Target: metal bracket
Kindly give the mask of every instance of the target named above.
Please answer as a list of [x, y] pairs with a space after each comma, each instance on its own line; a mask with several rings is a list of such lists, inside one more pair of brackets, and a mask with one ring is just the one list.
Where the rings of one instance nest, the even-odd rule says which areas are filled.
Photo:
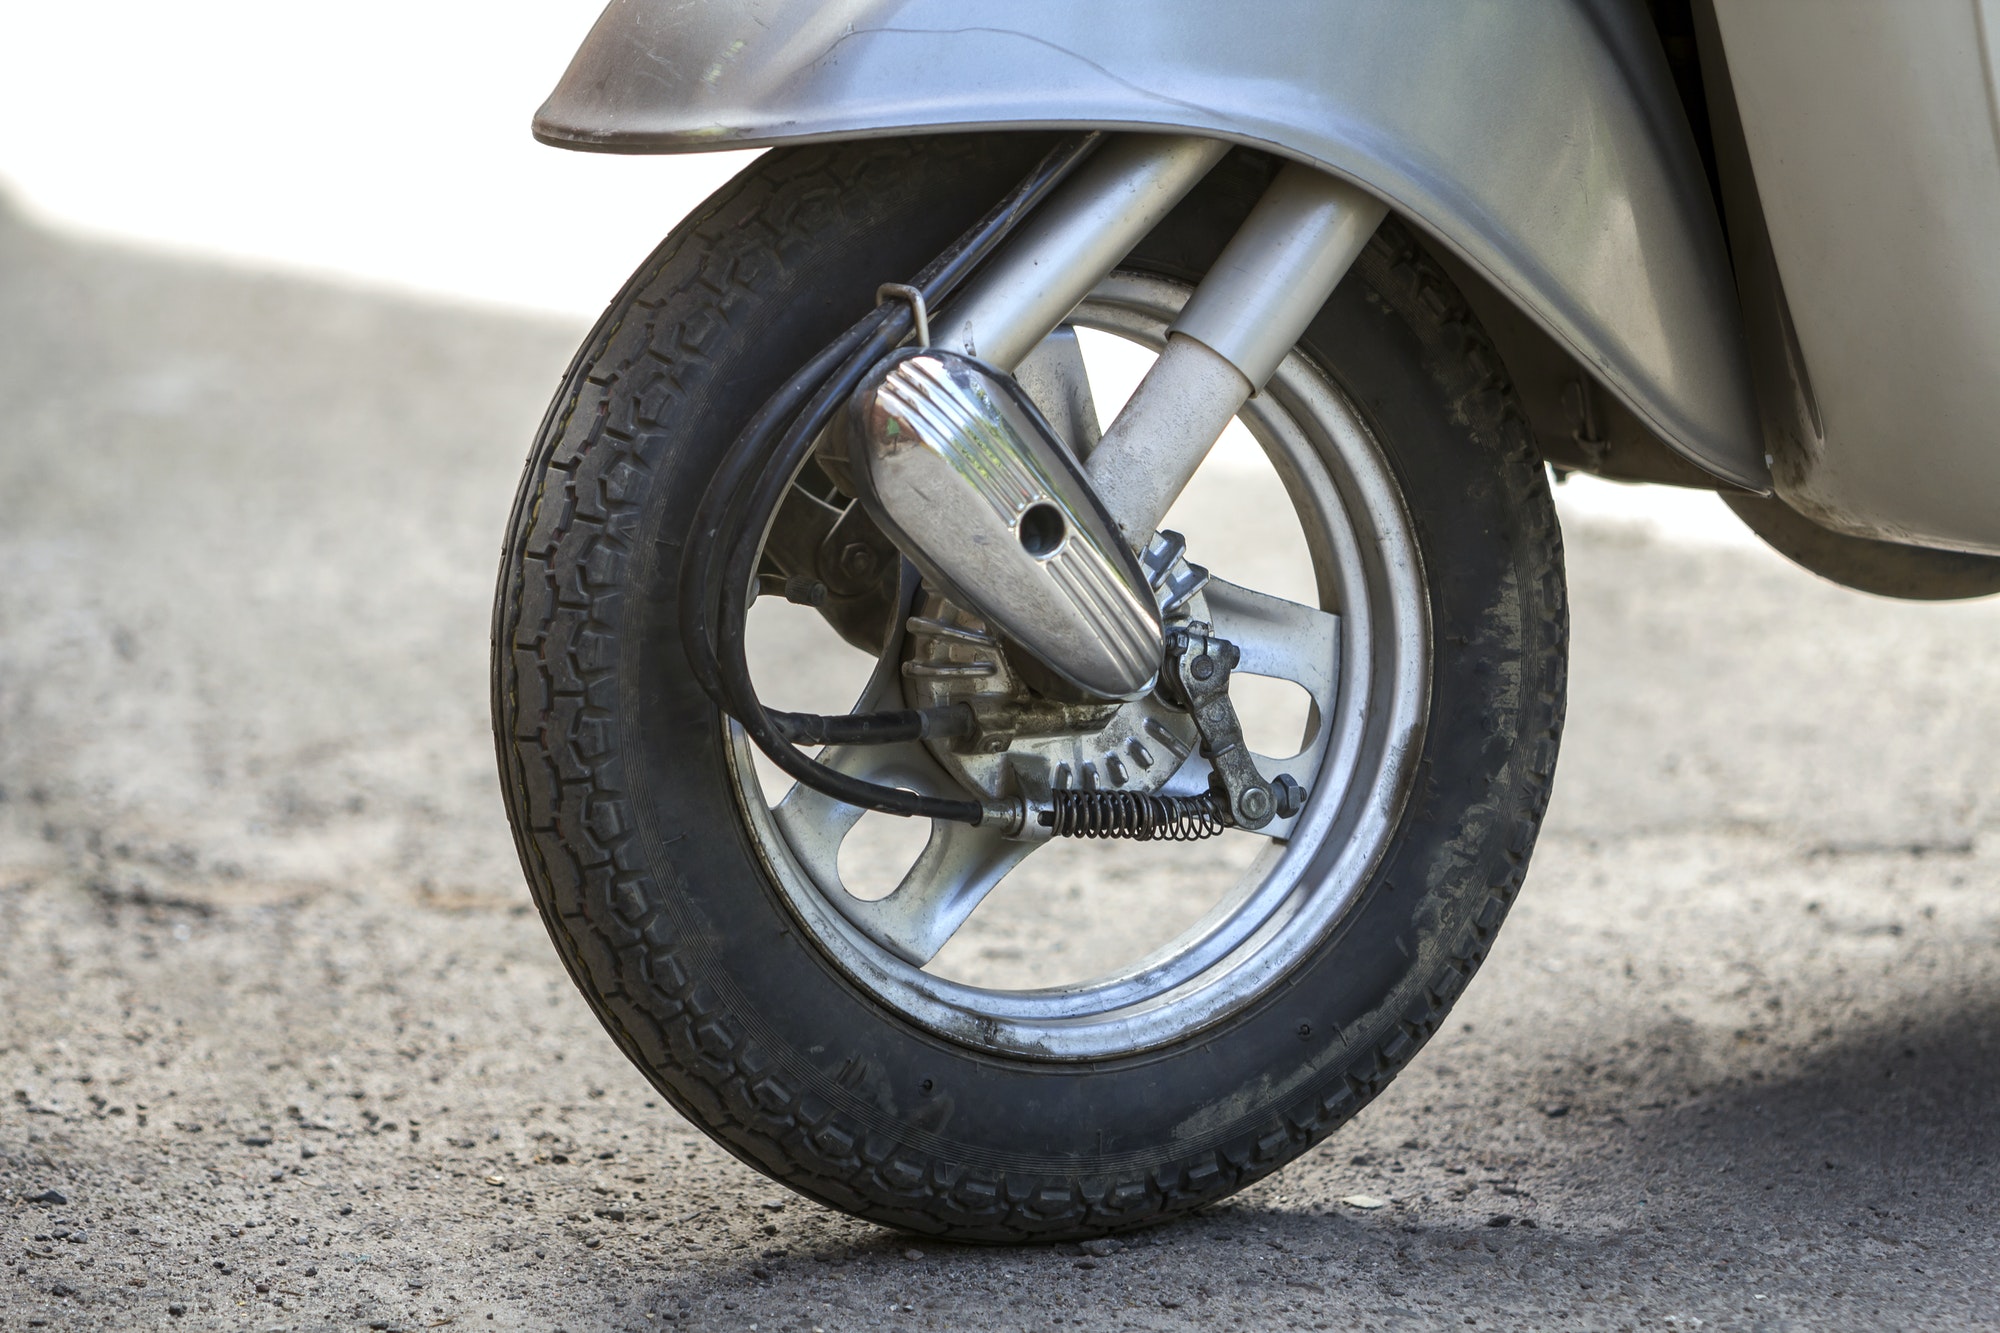
[[916, 287], [908, 284], [886, 283], [877, 287], [876, 300], [878, 307], [893, 299], [899, 299], [908, 303], [912, 312], [915, 329], [915, 347], [928, 348], [931, 344], [928, 310], [922, 291]]
[[998, 754], [1007, 750], [1017, 738], [1056, 735], [1069, 732], [1093, 732], [1106, 727], [1122, 705], [1116, 702], [1096, 703], [1070, 703], [1027, 695], [1023, 692], [1011, 695], [974, 695], [961, 700], [975, 718], [970, 734], [954, 743], [954, 748], [974, 753]]
[[1231, 817], [1236, 826], [1254, 831], [1277, 817], [1290, 817], [1303, 807], [1304, 789], [1287, 774], [1268, 784], [1262, 779], [1242, 735], [1240, 721], [1228, 695], [1228, 680], [1241, 658], [1237, 646], [1213, 635], [1209, 624], [1193, 620], [1184, 626], [1169, 626], [1166, 635], [1166, 670], [1162, 677], [1194, 720], [1201, 738], [1201, 753], [1212, 765], [1211, 786], [1226, 800]]

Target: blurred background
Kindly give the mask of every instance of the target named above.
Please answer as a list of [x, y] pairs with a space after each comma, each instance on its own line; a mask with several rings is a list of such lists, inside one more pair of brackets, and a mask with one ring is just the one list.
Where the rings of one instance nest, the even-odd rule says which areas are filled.
[[744, 152], [674, 160], [567, 154], [534, 143], [528, 121], [601, 6], [596, 0], [413, 4], [371, 0], [330, 11], [223, 0], [165, 6], [119, 1], [103, 6], [9, 5], [0, 42], [0, 375], [12, 424], [0, 446], [0, 509], [10, 568], [0, 682], [0, 824], [87, 873], [213, 881], [215, 867], [260, 882], [365, 870], [427, 893], [516, 895], [518, 884], [482, 737], [484, 611], [512, 483], [542, 407], [588, 322], [680, 216], [752, 157]]
[[[499, 800], [487, 722], [487, 619], [503, 524], [536, 423], [590, 320], [676, 220], [751, 156], [592, 157], [535, 145], [527, 124], [599, 7], [595, 0], [362, 0], [321, 8], [230, 0], [26, 5], [0, 8], [0, 1015], [0, 1197], [58, 1186], [153, 1246], [51, 1285], [23, 1260], [1, 1310], [180, 1299], [223, 1312], [252, 1297], [258, 1218], [295, 1212], [352, 1263], [313, 1308], [398, 1326], [481, 1305], [600, 1325], [625, 1301], [795, 1315], [825, 1280], [787, 1277], [773, 1254], [904, 1248], [815, 1208], [773, 1209], [771, 1188], [666, 1112], [595, 1026], [531, 917]], [[1827, 585], [1761, 548], [1711, 496], [1573, 480], [1558, 489], [1573, 605], [1572, 698], [1555, 802], [1516, 918], [1434, 1049], [1333, 1146], [1215, 1215], [1251, 1219], [1342, 1282], [1406, 1260], [1411, 1218], [1439, 1230], [1438, 1311], [1539, 1309], [1556, 1264], [1607, 1296], [1632, 1278], [1631, 1235], [1658, 1249], [1681, 1309], [1738, 1310], [1708, 1247], [1727, 1231], [1741, 1282], [1830, 1320], [1843, 1291], [1898, 1302], [1913, 1289], [1991, 1309], [1992, 1233], [1963, 1234], [1994, 1188], [2000, 917], [1995, 898], [2000, 609], [1889, 603]], [[642, 1206], [702, 1219], [678, 1234], [605, 1222], [607, 1181], [537, 1179], [544, 1213], [499, 1215], [484, 1190], [588, 1149]], [[985, 1254], [951, 1271], [1053, 1312], [1076, 1274], [1031, 1281]], [[1539, 1214], [1549, 1231], [1504, 1233], [1554, 1254], [1511, 1266], [1485, 1216]], [[1428, 1305], [1395, 1274], [1343, 1290], [1356, 1311]], [[1397, 1201], [1376, 1230], [1343, 1223], [1335, 1200], [1359, 1188]], [[1299, 1292], [1274, 1281], [1233, 1298], [1276, 1324]], [[1781, 1258], [1796, 1241], [1849, 1266], [1837, 1283]], [[1134, 880], [1097, 904], [1104, 915], [1146, 911], [1152, 885]], [[898, 1268], [865, 1301], [916, 1299]], [[1162, 1291], [1208, 1270], [1166, 1266]]]
[[602, 5], [599, 0], [357, 1], [332, 12], [233, 0], [160, 5], [117, 0], [95, 5], [9, 4], [0, 51], [0, 179], [18, 207], [95, 235], [136, 240], [248, 265], [362, 281], [375, 287], [589, 319], [684, 211], [739, 169], [750, 153], [651, 161], [559, 152], [534, 143], [527, 125]]

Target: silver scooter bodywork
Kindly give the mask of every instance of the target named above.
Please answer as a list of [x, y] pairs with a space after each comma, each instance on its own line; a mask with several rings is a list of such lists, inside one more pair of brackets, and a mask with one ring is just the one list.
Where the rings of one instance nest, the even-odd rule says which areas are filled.
[[[1795, 509], [1829, 527], [1868, 537], [2000, 554], [2000, 2], [1982, 0], [1716, 0], [1715, 11], [1755, 187], [1794, 335], [1803, 410], [1773, 436], [1778, 491]], [[1788, 386], [1762, 384], [1768, 407], [1783, 400]], [[1742, 230], [1731, 198], [1731, 237]]]
[[1771, 480], [1729, 264], [1698, 153], [1643, 7], [1614, 0], [1479, 0], [1447, 6], [1396, 0], [1268, 0], [1250, 7], [1179, 0], [1120, 6], [1041, 0], [613, 0], [536, 119], [536, 135], [553, 144], [610, 151], [678, 152], [955, 129], [1093, 127], [1190, 131], [1263, 148], [1324, 168], [1377, 194], [1509, 296], [1660, 438], [1715, 477], [1757, 491]]

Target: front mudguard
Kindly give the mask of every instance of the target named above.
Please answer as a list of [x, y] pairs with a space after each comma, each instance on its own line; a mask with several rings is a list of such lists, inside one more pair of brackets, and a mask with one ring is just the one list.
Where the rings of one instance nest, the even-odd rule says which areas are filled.
[[1377, 194], [1505, 293], [1670, 446], [1716, 477], [1759, 492], [1770, 486], [1731, 272], [1706, 178], [1655, 34], [1638, 0], [1467, 0], [1447, 6], [1396, 0], [1270, 0], [1230, 5], [1194, 0], [1113, 5], [1061, 0], [612, 0], [534, 123], [544, 142], [599, 151], [677, 152], [948, 130], [1095, 127], [1204, 133], [1314, 163]]

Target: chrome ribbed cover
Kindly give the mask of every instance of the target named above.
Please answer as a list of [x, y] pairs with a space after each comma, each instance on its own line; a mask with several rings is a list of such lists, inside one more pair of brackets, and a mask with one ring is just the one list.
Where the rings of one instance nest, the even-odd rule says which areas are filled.
[[893, 355], [856, 392], [850, 404], [850, 462], [869, 512], [932, 582], [1076, 687], [1106, 699], [1135, 699], [1152, 690], [1162, 658], [1162, 626], [1156, 602], [1137, 560], [1098, 501], [1075, 458], [1008, 375], [950, 351], [909, 349]]

